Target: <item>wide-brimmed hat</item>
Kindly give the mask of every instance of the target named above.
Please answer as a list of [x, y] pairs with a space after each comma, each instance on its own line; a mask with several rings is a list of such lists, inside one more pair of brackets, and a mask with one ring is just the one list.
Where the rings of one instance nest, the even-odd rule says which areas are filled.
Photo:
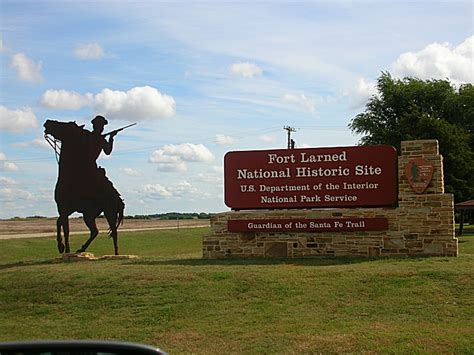
[[93, 125], [94, 124], [98, 123], [96, 124], [107, 125], [108, 123], [108, 122], [105, 118], [105, 117], [99, 115], [97, 116], [91, 121]]

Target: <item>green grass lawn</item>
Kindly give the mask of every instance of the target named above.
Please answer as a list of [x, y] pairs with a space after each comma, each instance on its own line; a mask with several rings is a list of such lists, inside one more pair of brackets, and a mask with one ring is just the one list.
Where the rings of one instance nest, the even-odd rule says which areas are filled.
[[[289, 260], [232, 260], [212, 261], [200, 259], [202, 235], [209, 230], [207, 228], [120, 233], [120, 249], [123, 254], [138, 254], [142, 258], [134, 261], [57, 262], [54, 237], [0, 241], [0, 341], [27, 339], [115, 339], [156, 345], [172, 354], [181, 353], [270, 353], [461, 353], [472, 354], [474, 350], [474, 233], [469, 232], [460, 239], [460, 256], [456, 258], [367, 259], [325, 258]], [[89, 251], [97, 255], [112, 254], [112, 240], [102, 235], [92, 245]], [[86, 237], [76, 235], [71, 237], [73, 249], [79, 247]]]

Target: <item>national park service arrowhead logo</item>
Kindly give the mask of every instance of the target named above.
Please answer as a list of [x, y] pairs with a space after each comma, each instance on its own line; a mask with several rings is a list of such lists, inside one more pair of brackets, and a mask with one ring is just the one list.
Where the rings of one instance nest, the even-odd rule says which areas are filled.
[[434, 167], [432, 164], [421, 158], [417, 158], [409, 161], [405, 168], [405, 174], [411, 187], [416, 193], [420, 194], [424, 192], [428, 186], [433, 177]]

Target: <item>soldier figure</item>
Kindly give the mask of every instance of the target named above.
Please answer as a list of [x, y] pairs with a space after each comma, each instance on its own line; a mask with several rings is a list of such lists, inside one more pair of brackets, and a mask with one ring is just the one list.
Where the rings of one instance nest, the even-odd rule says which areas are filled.
[[108, 122], [103, 116], [97, 115], [91, 122], [93, 126], [93, 131], [88, 133], [88, 140], [87, 138], [88, 145], [86, 155], [87, 153], [87, 166], [88, 164], [87, 172], [91, 179], [92, 186], [95, 193], [102, 193], [105, 189], [112, 188], [112, 184], [105, 174], [105, 169], [98, 166], [96, 162], [102, 151], [107, 155], [110, 155], [113, 149], [114, 137], [118, 132], [115, 131], [110, 133], [110, 137], [108, 142], [103, 134], [104, 126], [108, 124]]
[[110, 155], [113, 149], [114, 137], [118, 132], [112, 132], [108, 142], [102, 134], [104, 130], [104, 126], [108, 124], [108, 122], [103, 116], [97, 115], [91, 122], [93, 126], [93, 130], [90, 136], [89, 151], [90, 157], [95, 163], [99, 156], [102, 150], [106, 155]]

